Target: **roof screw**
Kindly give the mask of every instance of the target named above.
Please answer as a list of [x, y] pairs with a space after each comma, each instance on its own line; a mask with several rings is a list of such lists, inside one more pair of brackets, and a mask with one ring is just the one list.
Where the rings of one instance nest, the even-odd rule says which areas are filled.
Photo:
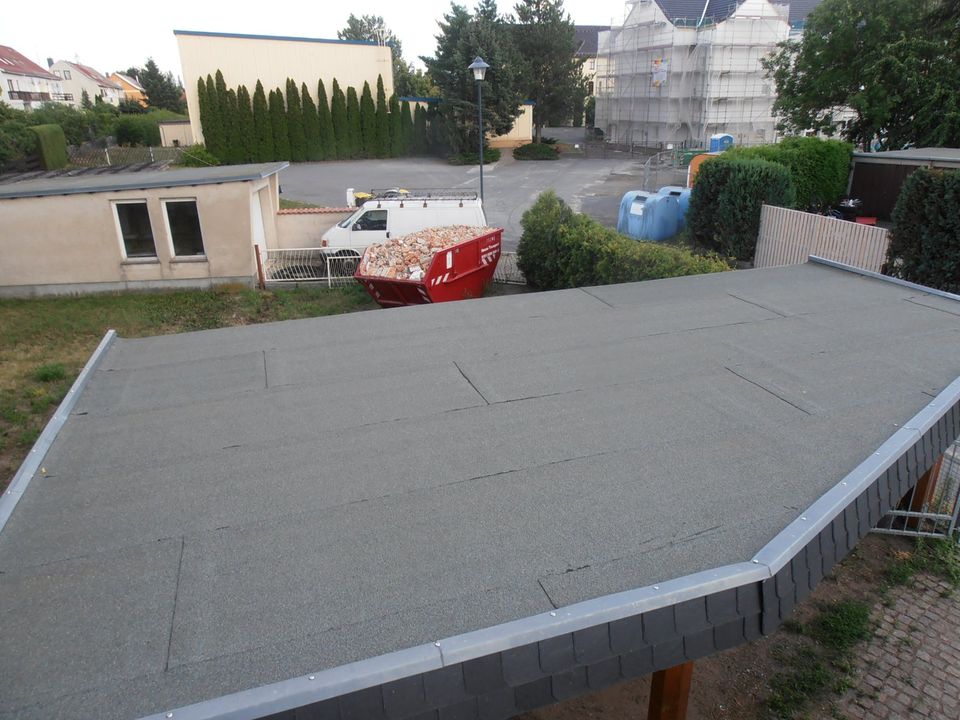
[[754, 564], [759, 564], [759, 560], [757, 559], [753, 559], [752, 562]]
[[172, 712], [167, 712], [165, 716], [167, 718], [172, 718], [174, 717], [174, 713]]
[[653, 588], [655, 590], [660, 590], [659, 585], [654, 585]]
[[804, 516], [803, 515], [800, 519], [803, 521], [805, 521], [808, 519]]
[[308, 679], [311, 681], [315, 680], [316, 675], [312, 675], [308, 676]]
[[439, 648], [441, 644], [440, 643], [439, 641], [435, 641], [434, 644], [435, 646]]
[[551, 617], [556, 617], [557, 613], [555, 611], [551, 611], [550, 614]]

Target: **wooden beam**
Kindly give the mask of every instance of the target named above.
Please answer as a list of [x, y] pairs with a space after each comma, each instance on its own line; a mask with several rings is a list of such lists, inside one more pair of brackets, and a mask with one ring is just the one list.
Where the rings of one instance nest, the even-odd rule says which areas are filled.
[[686, 716], [693, 669], [693, 661], [653, 673], [650, 700], [648, 715], [648, 720], [685, 720]]

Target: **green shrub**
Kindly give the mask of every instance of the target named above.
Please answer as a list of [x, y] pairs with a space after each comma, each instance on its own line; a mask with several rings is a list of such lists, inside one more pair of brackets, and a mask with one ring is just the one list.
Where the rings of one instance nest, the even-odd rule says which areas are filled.
[[893, 226], [887, 261], [889, 271], [898, 277], [927, 286], [960, 294], [960, 171], [942, 171], [920, 168], [910, 175], [904, 183], [893, 212]]
[[66, 377], [66, 370], [63, 364], [59, 363], [50, 363], [36, 367], [31, 374], [32, 378], [38, 382], [52, 382], [62, 380]]
[[555, 147], [549, 144], [534, 143], [531, 143], [517, 147], [513, 151], [513, 157], [518, 160], [556, 160], [558, 157], [558, 153]]
[[220, 164], [219, 159], [209, 152], [203, 144], [198, 144], [183, 148], [179, 159], [176, 164], [183, 167], [202, 167], [215, 166]]
[[523, 233], [518, 248], [518, 265], [530, 284], [543, 289], [551, 289], [620, 283], [723, 271], [730, 268], [720, 258], [697, 255], [688, 250], [668, 245], [635, 241], [601, 225], [587, 216], [576, 214], [551, 191], [544, 192], [522, 218]]
[[[474, 165], [479, 164], [479, 153], [473, 152], [468, 152], [453, 156], [448, 159], [449, 163], [453, 165]], [[501, 157], [501, 151], [496, 148], [484, 148], [484, 164], [489, 164], [499, 161]]]
[[853, 149], [852, 144], [836, 140], [824, 140], [812, 137], [790, 137], [777, 144], [732, 148], [724, 153], [724, 157], [730, 159], [763, 159], [789, 168], [796, 194], [795, 206], [800, 209], [806, 209], [812, 205], [833, 205], [845, 195]]
[[790, 207], [794, 207], [795, 191], [790, 173], [783, 165], [756, 159], [743, 159], [721, 156], [703, 163], [698, 173], [691, 197], [687, 220], [691, 240], [696, 245], [742, 261], [752, 261], [758, 235], [762, 204]]
[[147, 115], [126, 115], [118, 119], [115, 126], [115, 132], [117, 143], [122, 146], [159, 146], [161, 141], [157, 121], [148, 113]]
[[30, 127], [18, 119], [0, 119], [0, 169], [18, 169], [37, 155], [37, 147], [38, 139], [35, 133], [30, 132]]
[[69, 161], [66, 138], [63, 130], [59, 125], [53, 124], [31, 126], [30, 130], [37, 136], [37, 145], [43, 166], [45, 170], [53, 170], [65, 167]]

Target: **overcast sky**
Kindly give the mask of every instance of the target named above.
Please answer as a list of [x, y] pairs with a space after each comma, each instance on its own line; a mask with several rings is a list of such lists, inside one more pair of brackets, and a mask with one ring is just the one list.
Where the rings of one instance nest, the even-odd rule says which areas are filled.
[[[10, 46], [46, 68], [46, 58], [80, 61], [105, 73], [141, 65], [151, 55], [161, 68], [181, 76], [177, 47], [172, 31], [178, 29], [327, 38], [335, 38], [337, 30], [344, 26], [350, 13], [380, 15], [401, 41], [406, 59], [413, 62], [418, 55], [432, 55], [435, 48], [436, 22], [450, 7], [449, 0], [413, 0], [405, 3], [376, 0], [367, 3], [289, 0], [276, 3], [233, 3], [178, 0], [121, 6], [114, 2], [89, 1], [82, 4], [50, 0], [34, 5], [22, 2], [12, 3], [3, 10], [0, 28], [0, 45]], [[564, 6], [575, 23], [601, 25], [623, 21], [624, 0], [566, 0]], [[502, 0], [499, 5], [503, 12], [513, 6]], [[473, 0], [464, 4], [473, 8]]]

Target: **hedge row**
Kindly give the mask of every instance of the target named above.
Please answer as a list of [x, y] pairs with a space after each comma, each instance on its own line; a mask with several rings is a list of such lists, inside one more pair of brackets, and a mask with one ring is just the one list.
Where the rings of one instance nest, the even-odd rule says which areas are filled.
[[753, 261], [759, 229], [762, 205], [767, 204], [785, 207], [794, 207], [795, 191], [790, 171], [782, 165], [763, 160], [743, 159], [725, 154], [701, 164], [691, 196], [687, 219], [689, 238], [695, 245], [741, 261]]
[[64, 168], [69, 162], [66, 139], [63, 129], [59, 125], [53, 124], [31, 126], [29, 130], [37, 136], [37, 147], [44, 169], [49, 170]]
[[784, 165], [790, 172], [796, 193], [795, 206], [804, 211], [812, 206], [833, 205], [846, 194], [853, 147], [850, 143], [834, 140], [823, 140], [812, 137], [790, 137], [776, 144], [747, 147], [736, 147], [726, 151], [723, 156], [732, 159], [760, 159]]
[[730, 267], [719, 258], [696, 255], [685, 249], [660, 244], [635, 241], [601, 225], [591, 218], [576, 213], [551, 190], [541, 194], [532, 207], [524, 213], [522, 220], [523, 233], [518, 248], [518, 265], [530, 284], [542, 289], [552, 289], [600, 285], [726, 271]]
[[909, 281], [955, 293], [960, 293], [960, 171], [942, 171], [920, 168], [911, 174], [904, 183], [894, 209], [892, 236], [887, 259], [888, 272]]
[[537, 143], [535, 142], [519, 146], [513, 150], [513, 155], [516, 160], [554, 160], [558, 159], [558, 152], [555, 144]]

